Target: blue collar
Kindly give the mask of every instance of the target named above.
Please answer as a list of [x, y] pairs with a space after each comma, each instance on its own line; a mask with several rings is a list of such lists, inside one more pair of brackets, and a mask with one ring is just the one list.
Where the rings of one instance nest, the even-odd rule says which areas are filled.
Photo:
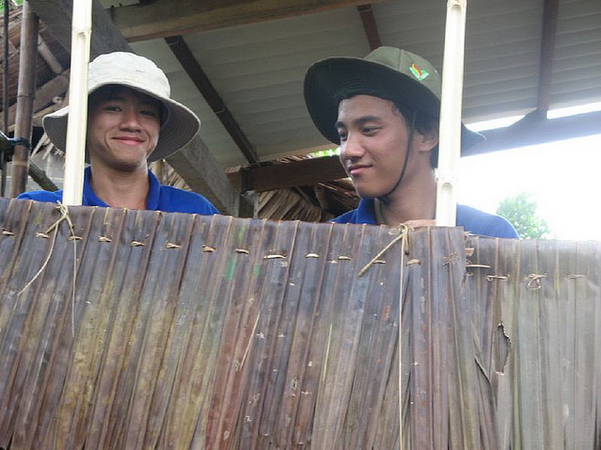
[[[87, 167], [84, 172], [83, 205], [91, 206], [110, 207], [106, 203], [96, 196], [92, 188], [91, 181], [91, 171], [90, 167]], [[146, 206], [148, 210], [159, 210], [160, 184], [158, 180], [152, 172], [148, 171], [149, 185], [149, 189]]]

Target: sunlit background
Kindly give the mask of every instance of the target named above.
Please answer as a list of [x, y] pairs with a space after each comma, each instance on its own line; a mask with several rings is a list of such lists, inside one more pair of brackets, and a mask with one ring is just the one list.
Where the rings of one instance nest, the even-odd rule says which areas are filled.
[[[495, 212], [501, 200], [522, 193], [528, 194], [529, 199], [537, 203], [539, 216], [547, 221], [552, 234], [555, 238], [573, 240], [601, 240], [601, 134], [592, 136], [462, 158], [460, 162], [458, 177], [459, 183], [457, 195], [460, 202], [488, 212]], [[601, 102], [583, 108], [558, 110], [549, 114], [549, 118], [592, 111], [601, 110]], [[469, 127], [475, 131], [501, 126], [507, 126], [516, 117], [503, 122], [473, 124]]]

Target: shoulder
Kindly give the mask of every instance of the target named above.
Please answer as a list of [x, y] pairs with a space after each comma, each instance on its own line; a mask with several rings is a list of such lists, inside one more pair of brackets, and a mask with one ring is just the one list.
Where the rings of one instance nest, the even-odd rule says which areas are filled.
[[62, 201], [62, 189], [54, 192], [40, 190], [36, 191], [25, 192], [19, 195], [16, 199], [21, 199], [38, 201], [43, 202], [53, 202]]
[[171, 186], [161, 185], [160, 190], [159, 210], [167, 212], [176, 212], [191, 213], [205, 215], [220, 214], [213, 204], [200, 194], [176, 188]]
[[357, 210], [355, 209], [341, 215], [331, 220], [331, 222], [338, 223], [357, 223]]
[[357, 208], [341, 215], [332, 220], [332, 222], [339, 223], [371, 224], [375, 224], [377, 223], [376, 219], [373, 199], [361, 199]]
[[514, 228], [507, 220], [500, 216], [484, 212], [466, 205], [457, 205], [457, 226], [461, 226], [467, 231], [474, 234], [492, 237], [507, 238], [519, 238], [518, 234]]

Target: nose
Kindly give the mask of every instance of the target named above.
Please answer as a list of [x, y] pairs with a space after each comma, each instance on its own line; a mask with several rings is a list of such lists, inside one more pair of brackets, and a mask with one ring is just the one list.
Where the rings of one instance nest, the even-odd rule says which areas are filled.
[[120, 125], [122, 129], [127, 130], [139, 130], [142, 128], [141, 126], [139, 113], [133, 109], [127, 108], [123, 110], [121, 123]]
[[352, 161], [356, 161], [362, 158], [365, 154], [365, 150], [363, 146], [361, 137], [356, 133], [350, 133], [350, 131], [347, 135], [345, 140], [341, 142], [340, 147], [340, 157], [343, 162], [346, 160]]

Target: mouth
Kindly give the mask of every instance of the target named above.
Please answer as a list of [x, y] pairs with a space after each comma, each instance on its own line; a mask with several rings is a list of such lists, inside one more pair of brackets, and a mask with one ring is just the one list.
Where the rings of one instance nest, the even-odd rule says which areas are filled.
[[136, 146], [142, 143], [144, 141], [143, 140], [137, 137], [129, 136], [118, 136], [120, 137], [115, 137], [114, 140], [118, 141], [118, 142], [123, 144], [132, 146]]
[[351, 164], [353, 165], [348, 165], [346, 169], [348, 174], [353, 177], [359, 176], [372, 166], [369, 164]]

